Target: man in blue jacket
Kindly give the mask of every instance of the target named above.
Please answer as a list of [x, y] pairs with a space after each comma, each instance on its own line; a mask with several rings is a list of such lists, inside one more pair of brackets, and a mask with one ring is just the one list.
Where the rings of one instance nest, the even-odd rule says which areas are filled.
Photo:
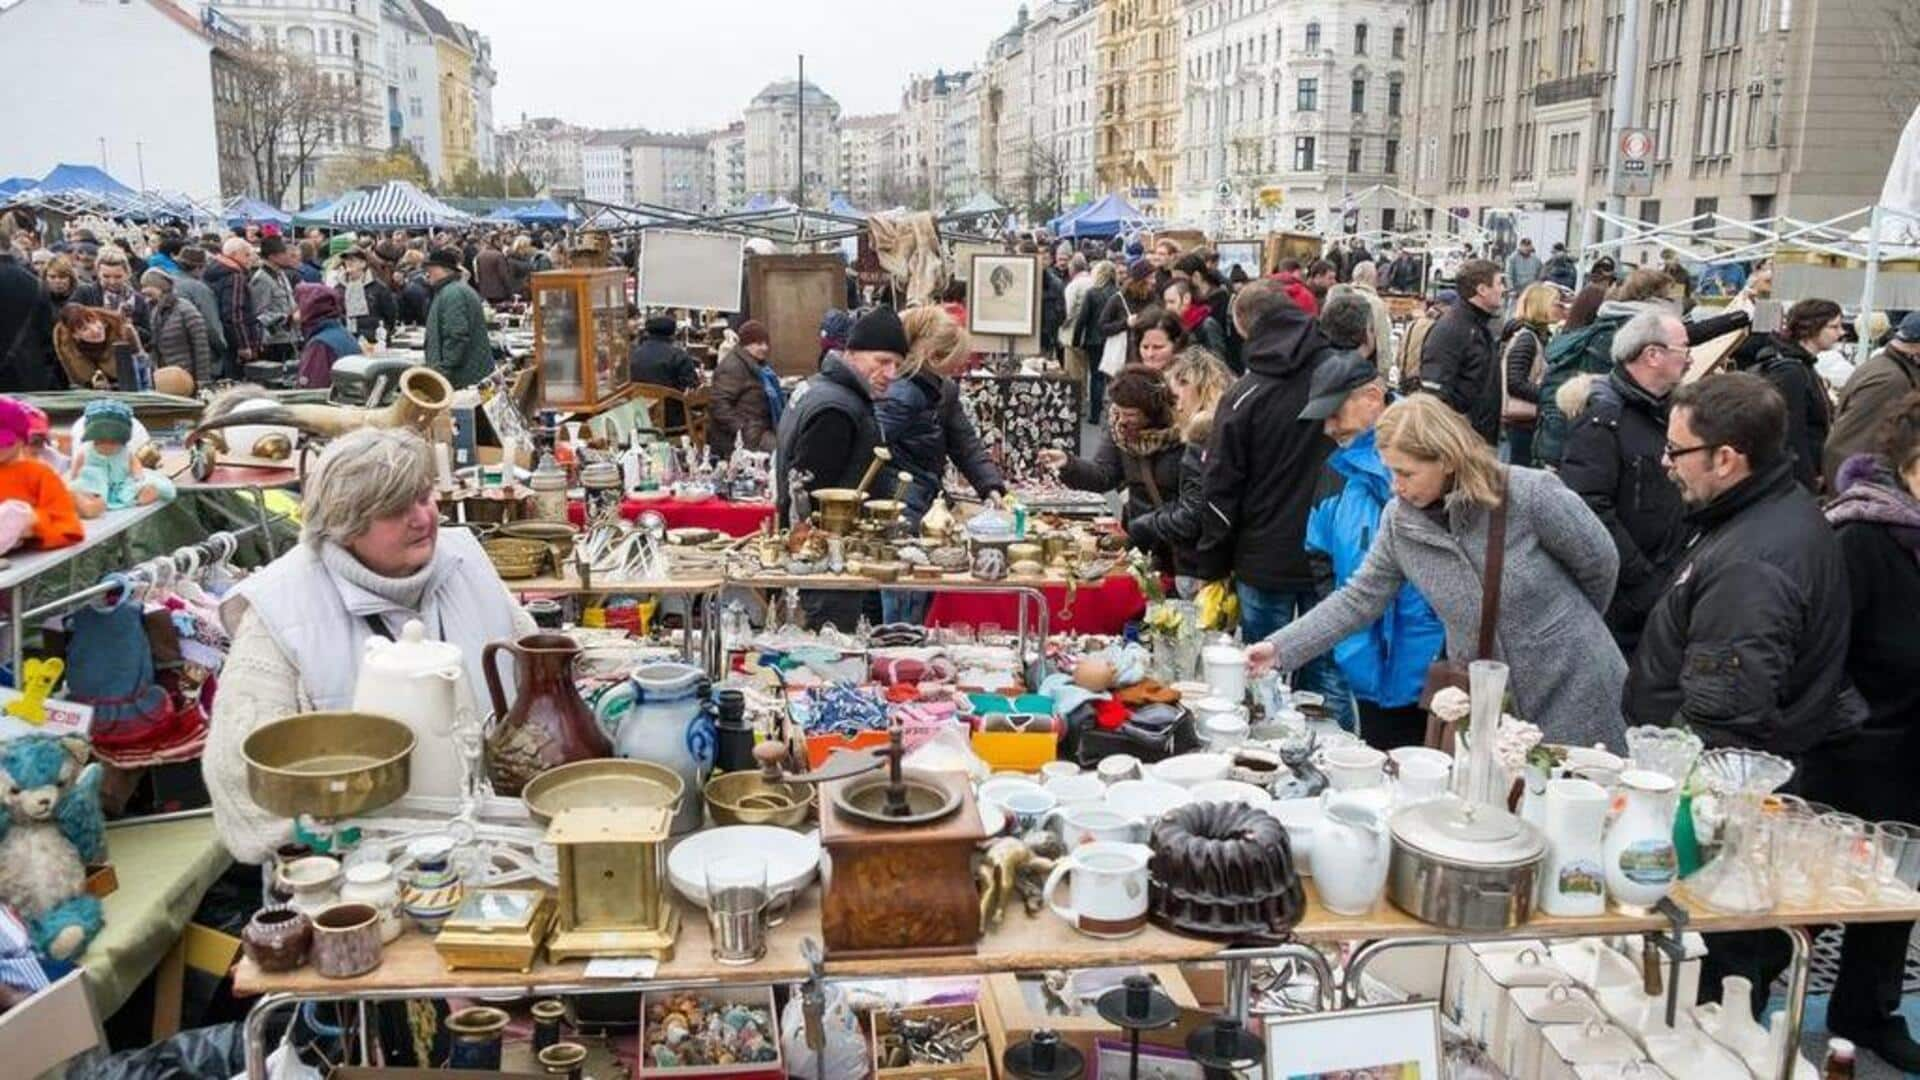
[[[1339, 446], [1327, 460], [1320, 493], [1307, 521], [1305, 547], [1331, 564], [1334, 588], [1344, 585], [1366, 558], [1386, 503], [1393, 497], [1390, 474], [1377, 450], [1374, 426], [1388, 403], [1387, 382], [1365, 353], [1371, 332], [1361, 321], [1361, 346], [1338, 349], [1313, 371], [1309, 401], [1299, 416], [1304, 421], [1322, 421], [1324, 431]], [[1335, 645], [1333, 656], [1357, 703], [1362, 739], [1380, 750], [1424, 743], [1426, 716], [1418, 704], [1427, 669], [1444, 646], [1444, 627], [1416, 587], [1405, 583], [1377, 621]], [[1344, 345], [1332, 318], [1336, 314], [1331, 303], [1321, 326], [1337, 346]]]

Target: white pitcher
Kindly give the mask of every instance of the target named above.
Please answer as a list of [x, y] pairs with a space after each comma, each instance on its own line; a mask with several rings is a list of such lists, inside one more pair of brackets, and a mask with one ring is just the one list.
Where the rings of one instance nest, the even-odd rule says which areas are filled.
[[[465, 773], [462, 756], [470, 754], [477, 764], [481, 735], [478, 715], [458, 645], [425, 639], [423, 623], [410, 619], [403, 627], [398, 642], [378, 635], [366, 639], [351, 708], [400, 720], [414, 733], [416, 741], [409, 763], [408, 795], [447, 798], [460, 797]], [[453, 738], [458, 730], [470, 731], [471, 748], [461, 748]]]
[[1384, 809], [1357, 798], [1333, 798], [1326, 801], [1323, 820], [1315, 833], [1313, 860], [1315, 883], [1324, 907], [1337, 914], [1356, 916], [1370, 914], [1382, 894], [1388, 873], [1391, 843], [1384, 819]]
[[[1096, 938], [1120, 938], [1130, 936], [1143, 929], [1147, 921], [1150, 848], [1142, 844], [1099, 841], [1080, 845], [1056, 861], [1043, 887], [1042, 897], [1054, 913], [1079, 932]], [[1054, 900], [1055, 891], [1071, 876], [1070, 904], [1063, 906]]]
[[1548, 782], [1545, 801], [1545, 830], [1549, 847], [1540, 880], [1540, 909], [1549, 915], [1574, 917], [1599, 915], [1605, 913], [1606, 885], [1602, 861], [1603, 832], [1610, 803], [1607, 791], [1594, 782], [1582, 779], [1561, 779]]
[[1628, 770], [1619, 777], [1627, 805], [1607, 830], [1602, 852], [1608, 892], [1618, 909], [1631, 913], [1644, 913], [1668, 894], [1677, 876], [1677, 854], [1673, 844], [1675, 782], [1667, 776], [1647, 770]]

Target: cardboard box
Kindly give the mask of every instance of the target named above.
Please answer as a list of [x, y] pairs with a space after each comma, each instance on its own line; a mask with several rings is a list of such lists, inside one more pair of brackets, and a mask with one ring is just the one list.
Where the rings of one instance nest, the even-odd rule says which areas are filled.
[[[1063, 1015], [1049, 1011], [1039, 975], [991, 974], [982, 979], [979, 1004], [993, 1061], [1002, 1059], [1008, 1047], [1029, 1038], [1035, 1029], [1049, 1028], [1092, 1060], [1097, 1038], [1124, 1038], [1124, 1032], [1101, 1019], [1089, 1004], [1080, 1015]], [[1180, 1009], [1179, 1019], [1167, 1028], [1142, 1033], [1142, 1042], [1182, 1050], [1189, 1032], [1205, 1024], [1212, 1014], [1200, 1006], [1176, 964], [1144, 965], [1139, 970], [1149, 974]]]
[[[878, 1009], [872, 1013], [870, 1044], [875, 1080], [993, 1080], [993, 1070], [985, 1042], [976, 1043], [960, 1062], [949, 1064], [917, 1065], [889, 1068], [881, 1066], [880, 1042], [891, 1030], [893, 1013]], [[902, 1020], [935, 1018], [951, 1022], [972, 1021], [977, 1030], [985, 1030], [978, 1006], [974, 1004], [909, 1007], [896, 1010]]]
[[0, 1061], [7, 1063], [0, 1071], [14, 1077], [35, 1077], [55, 1069], [72, 1058], [106, 1042], [81, 970], [76, 969], [0, 1016]]
[[[640, 1003], [641, 1026], [638, 1047], [638, 1076], [644, 1080], [675, 1080], [682, 1078], [741, 1080], [785, 1080], [785, 1066], [780, 1050], [779, 1017], [771, 986], [749, 987], [714, 986], [682, 991], [650, 991], [642, 995]], [[776, 1054], [775, 1060], [769, 1062], [706, 1066], [660, 1067], [653, 1065], [647, 1050], [650, 1043], [648, 1013], [654, 1002], [689, 996], [719, 1003], [740, 1004], [764, 1010], [768, 1018], [768, 1035]]]

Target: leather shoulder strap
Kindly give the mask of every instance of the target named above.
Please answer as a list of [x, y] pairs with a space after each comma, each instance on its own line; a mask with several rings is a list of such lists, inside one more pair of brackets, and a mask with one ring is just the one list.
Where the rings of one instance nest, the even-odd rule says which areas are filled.
[[1483, 575], [1483, 591], [1477, 655], [1481, 659], [1492, 659], [1501, 595], [1501, 584], [1504, 568], [1508, 510], [1511, 498], [1511, 483], [1509, 474], [1509, 483], [1500, 503], [1491, 513], [1488, 532], [1488, 544]]

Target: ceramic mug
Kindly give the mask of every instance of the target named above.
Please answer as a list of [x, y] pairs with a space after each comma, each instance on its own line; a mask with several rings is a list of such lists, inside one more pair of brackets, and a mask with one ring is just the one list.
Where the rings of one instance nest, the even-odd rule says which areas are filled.
[[1103, 806], [1074, 806], [1057, 809], [1048, 819], [1048, 824], [1057, 831], [1064, 846], [1069, 850], [1091, 843], [1102, 842], [1145, 843], [1148, 833], [1145, 823], [1120, 811]]
[[1079, 764], [1069, 761], [1050, 761], [1040, 765], [1039, 772], [1043, 785], [1056, 779], [1079, 775], [1082, 771]]
[[[1094, 842], [1076, 848], [1057, 860], [1044, 885], [1041, 896], [1055, 914], [1084, 935], [1103, 938], [1123, 938], [1139, 932], [1147, 923], [1150, 848], [1134, 843]], [[1070, 877], [1069, 904], [1064, 906], [1054, 900], [1055, 893]]]
[[305, 914], [291, 907], [273, 907], [263, 909], [255, 913], [242, 932], [242, 947], [246, 955], [263, 972], [275, 973], [295, 970], [306, 962], [313, 938], [311, 923]]
[[1042, 789], [1054, 796], [1060, 809], [1097, 804], [1105, 797], [1106, 786], [1096, 775], [1080, 774], [1072, 776], [1058, 777], [1047, 780]]
[[1209, 748], [1216, 750], [1234, 750], [1243, 744], [1248, 736], [1249, 722], [1239, 709], [1232, 712], [1209, 715], [1203, 720], [1202, 731]]
[[286, 864], [279, 874], [279, 883], [292, 896], [288, 905], [310, 916], [339, 902], [339, 892], [342, 874], [341, 865], [337, 859], [323, 855], [308, 855]]
[[1361, 744], [1333, 747], [1324, 752], [1324, 770], [1333, 789], [1343, 791], [1384, 786], [1386, 755], [1380, 751]]
[[1395, 801], [1401, 805], [1436, 798], [1448, 792], [1452, 770], [1449, 765], [1442, 765], [1423, 758], [1415, 758], [1399, 762], [1394, 788]]
[[1096, 767], [1096, 773], [1103, 782], [1110, 784], [1128, 780], [1139, 779], [1142, 775], [1141, 761], [1131, 754], [1112, 754], [1100, 759]]
[[331, 978], [352, 978], [374, 970], [380, 963], [382, 950], [380, 910], [370, 904], [357, 902], [333, 905], [312, 917], [314, 939], [311, 952], [313, 965], [321, 975]]
[[1058, 800], [1053, 793], [1044, 789], [1031, 788], [1016, 788], [998, 795], [994, 800], [1013, 822], [1015, 834], [1024, 833], [1043, 823], [1046, 818], [1058, 805]]

